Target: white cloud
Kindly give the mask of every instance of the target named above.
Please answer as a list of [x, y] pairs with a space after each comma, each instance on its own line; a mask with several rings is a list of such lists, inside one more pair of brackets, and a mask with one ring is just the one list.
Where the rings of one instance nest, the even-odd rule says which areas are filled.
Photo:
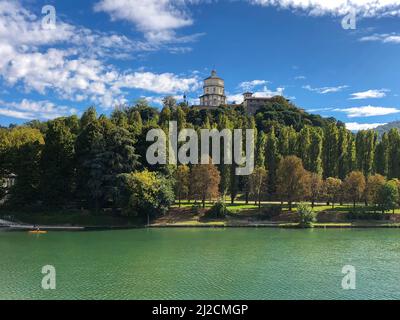
[[362, 17], [400, 16], [400, 4], [399, 0], [247, 0], [252, 4], [266, 6], [275, 6], [286, 9], [297, 10], [302, 10], [313, 16], [317, 16], [331, 14], [329, 15], [339, 16], [348, 14], [351, 9], [355, 10], [358, 15]]
[[[165, 97], [166, 96], [143, 96], [140, 98], [143, 98], [147, 100], [150, 104], [155, 104], [159, 106], [161, 106], [163, 105], [163, 101]], [[177, 102], [178, 103], [183, 100], [183, 96], [177, 95], [173, 96], [172, 96]]]
[[[34, 91], [44, 95], [54, 93], [61, 99], [81, 102], [86, 100], [91, 103], [99, 104], [103, 107], [110, 107], [126, 102], [124, 89], [138, 89], [156, 93], [175, 94], [185, 91], [189, 92], [198, 89], [198, 77], [193, 75], [187, 77], [166, 73], [160, 74], [142, 71], [124, 73], [106, 62], [109, 56], [123, 58], [133, 50], [146, 50], [150, 48], [136, 47], [136, 43], [123, 36], [101, 33], [63, 23], [58, 19], [56, 30], [42, 30], [40, 19], [22, 7], [18, 2], [12, 1], [0, 0], [0, 78], [10, 87], [22, 87], [26, 92]], [[49, 44], [55, 47], [49, 49]], [[115, 46], [120, 49], [114, 50]]]
[[346, 113], [349, 118], [361, 117], [365, 117], [380, 116], [399, 113], [400, 111], [399, 109], [386, 107], [367, 106], [364, 106], [360, 107], [342, 108], [334, 109], [334, 111]]
[[242, 103], [244, 99], [243, 94], [239, 93], [240, 94], [228, 94], [227, 97], [227, 101], [228, 103], [232, 103], [241, 104]]
[[71, 47], [82, 49], [81, 54], [92, 57], [112, 57], [121, 58], [130, 56], [134, 53], [140, 51], [149, 51], [154, 49], [150, 44], [132, 40], [122, 35], [95, 31], [82, 27], [69, 24], [64, 22], [60, 19], [57, 20], [57, 28], [48, 30], [42, 28], [41, 19], [29, 11], [22, 7], [18, 1], [14, 1], [0, 0], [0, 43], [9, 45], [24, 52], [37, 51], [40, 46], [54, 46], [62, 44], [67, 44]]
[[293, 79], [298, 80], [306, 80], [306, 77], [301, 75], [299, 76], [297, 76]]
[[200, 82], [196, 77], [188, 78], [183, 78], [179, 77], [172, 73], [156, 74], [149, 72], [135, 72], [135, 73], [122, 76], [114, 83], [114, 86], [118, 88], [129, 88], [146, 90], [161, 94], [173, 94], [179, 92], [184, 92], [197, 90], [200, 86]]
[[265, 85], [269, 82], [265, 80], [251, 80], [253, 81], [248, 81], [240, 83], [239, 86], [240, 89], [247, 91], [253, 90], [254, 88], [260, 86]]
[[385, 123], [371, 123], [363, 124], [355, 122], [350, 122], [352, 123], [347, 123], [345, 124], [347, 129], [353, 131], [365, 130], [369, 129], [373, 129], [379, 126], [387, 124]]
[[0, 101], [0, 115], [20, 119], [29, 120], [36, 119], [40, 119], [44, 120], [53, 119], [58, 117], [71, 115], [77, 113], [76, 109], [64, 106], [57, 106], [53, 103], [49, 101], [33, 101], [25, 99], [19, 102], [10, 102]]
[[96, 12], [105, 12], [109, 14], [112, 20], [124, 20], [134, 24], [139, 31], [143, 32], [146, 38], [151, 42], [182, 41], [186, 42], [184, 38], [178, 38], [174, 30], [192, 25], [193, 21], [186, 7], [186, 3], [190, 3], [194, 1], [176, 0], [101, 0], [93, 6]]
[[386, 96], [386, 93], [390, 91], [391, 90], [385, 89], [378, 89], [380, 90], [375, 89], [373, 90], [368, 90], [366, 91], [353, 93], [351, 94], [352, 98], [349, 99], [354, 100], [369, 99], [378, 98], [382, 98]]
[[303, 89], [310, 90], [308, 91], [316, 92], [320, 94], [323, 94], [334, 93], [342, 91], [348, 87], [347, 85], [343, 85], [334, 87], [326, 87], [314, 88], [309, 85], [305, 85], [307, 86], [303, 86]]
[[277, 90], [270, 90], [265, 85], [262, 91], [258, 91], [253, 94], [254, 97], [267, 97], [282, 96], [284, 93], [285, 88], [283, 87], [279, 87], [275, 89]]
[[360, 37], [360, 41], [366, 42], [369, 41], [378, 41], [384, 43], [389, 43], [400, 44], [400, 34], [398, 33], [391, 33], [389, 34], [374, 34], [369, 36], [365, 36], [361, 38]]

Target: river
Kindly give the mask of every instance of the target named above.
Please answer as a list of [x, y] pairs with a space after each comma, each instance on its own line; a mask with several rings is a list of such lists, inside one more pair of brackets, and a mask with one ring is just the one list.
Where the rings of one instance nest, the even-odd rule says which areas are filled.
[[[400, 299], [400, 229], [369, 229], [295, 230], [242, 228], [244, 229], [143, 229], [120, 231], [90, 232], [55, 232], [38, 236], [21, 233], [0, 231], [0, 299]], [[41, 271], [44, 265], [53, 265], [56, 271], [56, 289], [45, 291], [41, 285], [43, 275]], [[342, 268], [346, 265], [354, 266], [356, 271], [356, 290], [342, 290]]]

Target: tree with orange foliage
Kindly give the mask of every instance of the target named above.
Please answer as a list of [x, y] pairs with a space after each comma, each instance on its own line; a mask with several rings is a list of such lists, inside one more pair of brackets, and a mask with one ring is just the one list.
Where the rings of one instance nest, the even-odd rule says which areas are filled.
[[202, 164], [194, 165], [191, 171], [190, 179], [192, 184], [191, 189], [192, 194], [194, 198], [202, 201], [203, 208], [205, 208], [205, 203], [206, 199], [211, 199], [219, 197], [219, 186], [221, 178], [218, 170], [216, 166], [210, 162], [209, 164]]
[[366, 186], [366, 183], [365, 178], [362, 172], [358, 171], [354, 171], [350, 173], [349, 173], [346, 178], [344, 182], [344, 187], [345, 193], [349, 199], [353, 202], [353, 206], [355, 209], [356, 203], [356, 202], [361, 200], [364, 194]]
[[292, 205], [293, 201], [298, 201], [303, 199], [307, 194], [307, 172], [304, 168], [301, 159], [295, 156], [287, 156], [280, 161], [278, 168], [277, 174], [278, 182], [277, 189], [278, 193], [282, 199], [287, 201], [289, 206], [289, 211], [292, 211]]

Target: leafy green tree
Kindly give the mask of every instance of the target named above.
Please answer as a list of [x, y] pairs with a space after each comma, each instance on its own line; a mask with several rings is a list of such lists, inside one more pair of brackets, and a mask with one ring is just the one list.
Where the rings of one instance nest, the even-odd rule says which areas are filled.
[[45, 138], [45, 143], [41, 159], [41, 180], [40, 185], [42, 193], [42, 198], [45, 204], [56, 206], [62, 205], [72, 198], [75, 181], [74, 169], [75, 149], [74, 150], [75, 137], [63, 121], [57, 119], [49, 123], [48, 129]]
[[289, 128], [287, 127], [282, 127], [280, 131], [278, 142], [279, 148], [279, 153], [284, 157], [290, 155], [289, 146]]
[[375, 169], [377, 173], [384, 176], [388, 176], [388, 171], [389, 149], [389, 143], [388, 134], [384, 133], [381, 141], [377, 143], [375, 153]]
[[280, 156], [278, 148], [278, 140], [276, 136], [274, 127], [273, 126], [267, 136], [266, 145], [266, 166], [268, 173], [268, 193], [273, 194], [276, 192], [277, 184], [277, 171], [280, 160]]
[[119, 195], [119, 204], [123, 209], [124, 213], [129, 216], [135, 216], [144, 219], [146, 218], [148, 223], [149, 223], [151, 219], [165, 213], [174, 202], [173, 181], [155, 172], [145, 170], [140, 172], [126, 173], [118, 176], [118, 186], [120, 190]]
[[116, 183], [118, 174], [129, 173], [135, 170], [139, 165], [138, 157], [135, 148], [135, 140], [133, 134], [124, 128], [116, 126], [110, 121], [106, 119], [101, 119], [91, 123], [78, 136], [76, 143], [76, 152], [79, 195], [80, 193], [90, 207], [96, 208], [96, 212], [101, 206], [110, 205], [115, 205], [119, 190]]
[[153, 107], [149, 106], [149, 104], [147, 100], [143, 98], [144, 99], [138, 99], [133, 107], [129, 108], [125, 111], [127, 114], [129, 119], [132, 119], [132, 114], [136, 112], [136, 111], [139, 112], [143, 125], [155, 125], [158, 123], [159, 117], [159, 113], [157, 109]]
[[[34, 129], [27, 127], [17, 127], [10, 130], [1, 130], [0, 135], [0, 178], [12, 174], [16, 175], [16, 183], [10, 190], [10, 203], [16, 206], [24, 206], [33, 204], [39, 200], [40, 163], [41, 152], [43, 148], [44, 140], [42, 134], [38, 129]], [[6, 190], [2, 190], [4, 195]]]
[[168, 128], [169, 121], [171, 121], [172, 113], [170, 107], [166, 106], [165, 105], [160, 114], [160, 118], [159, 122], [160, 126], [164, 128]]
[[388, 136], [389, 147], [388, 166], [388, 174], [389, 178], [400, 178], [400, 133], [398, 129], [394, 128], [389, 131]]
[[381, 176], [383, 175], [376, 174], [368, 177], [367, 180], [365, 193], [366, 195], [366, 204], [370, 203], [376, 205], [379, 203], [379, 191], [386, 182], [385, 177]]
[[380, 188], [378, 198], [379, 198], [379, 202], [383, 215], [385, 211], [389, 210], [393, 210], [393, 214], [398, 201], [399, 195], [397, 186], [396, 182], [392, 181], [388, 181]]
[[338, 138], [338, 176], [340, 179], [344, 179], [348, 173], [348, 166], [347, 161], [348, 161], [349, 143], [349, 137], [348, 130], [344, 127], [339, 127]]
[[112, 113], [110, 119], [116, 126], [128, 129], [129, 126], [128, 121], [128, 117], [126, 113], [119, 108], [116, 108]]
[[299, 133], [298, 137], [297, 146], [297, 156], [302, 160], [304, 167], [306, 170], [310, 170], [311, 165], [310, 156], [311, 140], [310, 129], [308, 126], [304, 126]]
[[264, 132], [260, 132], [257, 136], [256, 152], [255, 161], [256, 166], [260, 167], [264, 167], [266, 164], [266, 156], [267, 140], [267, 136]]
[[[226, 155], [224, 153], [226, 143], [227, 142], [223, 140], [221, 144], [221, 153], [220, 157], [221, 159], [221, 163], [218, 167], [220, 174], [221, 179], [219, 188], [224, 201], [231, 185], [232, 173], [232, 164], [225, 164]], [[221, 130], [228, 129], [233, 129], [233, 124], [226, 115], [221, 114], [218, 118], [218, 130], [223, 131]], [[230, 154], [230, 156], [233, 160], [233, 154]]]
[[377, 134], [372, 130], [362, 130], [357, 133], [356, 140], [356, 150], [357, 166], [358, 170], [362, 171], [365, 176], [367, 177], [373, 173], [374, 155], [375, 148], [375, 144], [377, 139]]
[[103, 131], [104, 147], [103, 151], [97, 154], [98, 159], [105, 169], [103, 179], [102, 177], [103, 183], [105, 201], [109, 203], [114, 203], [118, 195], [118, 189], [116, 185], [116, 179], [119, 174], [133, 172], [139, 164], [138, 157], [135, 151], [135, 140], [132, 134], [128, 130], [112, 125], [106, 120], [102, 121]]
[[[356, 166], [355, 161], [356, 163], [356, 152], [355, 139], [354, 135], [350, 132], [348, 132], [347, 152], [346, 151], [345, 162], [345, 171], [346, 175], [351, 172], [355, 170]], [[341, 177], [342, 181], [346, 177]]]
[[322, 158], [323, 138], [323, 134], [321, 129], [319, 128], [311, 128], [310, 135], [310, 147], [308, 151], [309, 155], [309, 163], [307, 168], [306, 166], [306, 169], [312, 172], [322, 176], [323, 171], [322, 164]]
[[338, 143], [339, 137], [338, 128], [335, 123], [330, 123], [325, 129], [323, 148], [323, 156], [324, 176], [325, 178], [330, 177], [338, 177], [338, 154], [339, 156]]
[[183, 107], [179, 107], [181, 106], [177, 107], [175, 113], [175, 117], [174, 117], [178, 124], [178, 130], [182, 130], [186, 128], [186, 115], [182, 108]]
[[85, 128], [88, 124], [93, 122], [97, 120], [97, 113], [95, 107], [90, 107], [84, 112], [80, 120], [80, 126], [81, 128]]
[[75, 143], [75, 148], [76, 180], [77, 185], [75, 198], [80, 200], [90, 207], [95, 207], [97, 211], [100, 205], [102, 178], [104, 170], [98, 156], [104, 152], [105, 146], [102, 127], [97, 118], [94, 118], [84, 126], [81, 132], [77, 137]]
[[181, 201], [183, 197], [188, 196], [189, 190], [189, 186], [190, 168], [186, 165], [179, 165], [175, 173], [175, 190], [176, 198], [178, 199], [179, 203], [179, 207], [181, 207]]
[[142, 130], [143, 126], [141, 115], [138, 111], [134, 111], [136, 112], [133, 112], [131, 117], [129, 118], [129, 122], [133, 128], [133, 133], [136, 135], [140, 134]]

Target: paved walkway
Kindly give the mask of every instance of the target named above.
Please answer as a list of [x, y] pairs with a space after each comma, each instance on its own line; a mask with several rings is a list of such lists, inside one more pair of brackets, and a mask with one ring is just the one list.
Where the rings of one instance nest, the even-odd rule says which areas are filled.
[[8, 225], [6, 226], [11, 225], [15, 224], [15, 223], [1, 219], [0, 220], [0, 225]]

